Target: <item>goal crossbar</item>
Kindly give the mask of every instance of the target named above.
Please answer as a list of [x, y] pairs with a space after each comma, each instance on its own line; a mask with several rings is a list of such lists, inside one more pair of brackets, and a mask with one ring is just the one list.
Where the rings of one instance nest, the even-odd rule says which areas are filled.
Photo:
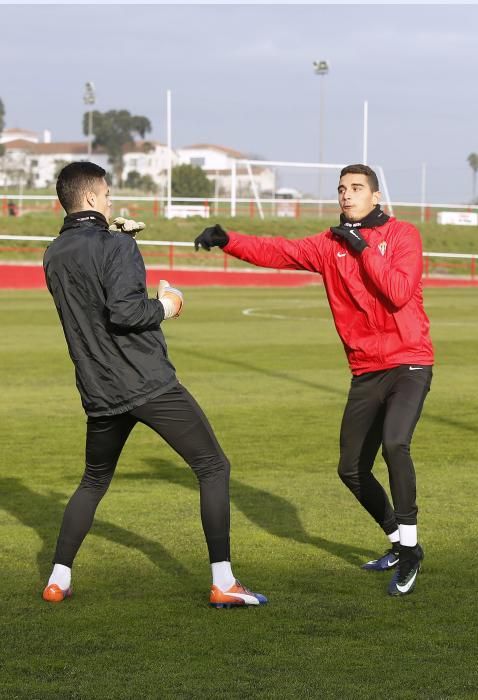
[[[311, 169], [342, 170], [347, 164], [339, 164], [308, 162], [276, 161], [268, 160], [244, 159], [235, 159], [232, 164], [231, 173], [231, 216], [235, 216], [236, 212], [237, 170], [237, 165], [242, 164], [246, 166], [250, 181], [252, 191], [257, 208], [261, 219], [264, 219], [264, 215], [260, 195], [252, 171], [252, 166], [286, 167]], [[383, 168], [381, 165], [375, 165], [371, 168], [376, 171], [380, 181], [384, 196], [384, 200], [392, 216], [393, 214], [393, 209], [389, 192]]]

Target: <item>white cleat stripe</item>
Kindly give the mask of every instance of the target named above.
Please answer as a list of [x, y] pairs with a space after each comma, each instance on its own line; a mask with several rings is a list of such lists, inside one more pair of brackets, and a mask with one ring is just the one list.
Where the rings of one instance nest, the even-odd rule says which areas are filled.
[[225, 592], [226, 596], [231, 597], [243, 600], [246, 603], [252, 605], [258, 605], [259, 601], [254, 596], [246, 594]]
[[399, 592], [404, 593], [408, 592], [414, 583], [418, 573], [418, 569], [412, 577], [406, 584], [402, 586], [397, 583], [396, 586]]

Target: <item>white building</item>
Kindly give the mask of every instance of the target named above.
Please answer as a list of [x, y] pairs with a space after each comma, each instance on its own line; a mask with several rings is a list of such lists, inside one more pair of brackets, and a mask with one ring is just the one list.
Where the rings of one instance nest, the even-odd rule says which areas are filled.
[[[24, 184], [33, 187], [48, 187], [55, 183], [59, 170], [69, 162], [90, 159], [108, 171], [112, 171], [104, 148], [94, 148], [90, 157], [88, 153], [88, 146], [86, 142], [39, 142], [37, 135], [30, 131], [28, 139], [25, 132], [18, 130], [9, 130], [9, 134], [4, 132], [2, 138], [5, 148], [5, 154], [0, 165], [0, 186], [17, 185], [21, 175]], [[160, 186], [166, 187], [168, 157], [168, 148], [158, 142], [152, 141], [136, 142], [125, 148], [123, 178], [127, 177], [129, 172], [136, 171], [141, 175], [150, 175], [155, 183]], [[179, 159], [173, 151], [172, 158], [173, 167]]]
[[[3, 161], [0, 165], [0, 185], [5, 186], [17, 184], [22, 176], [23, 184], [30, 187], [41, 188], [50, 186], [55, 183], [59, 170], [68, 163], [77, 160], [88, 160], [88, 145], [83, 142], [63, 142], [37, 143], [23, 139], [16, 139], [4, 143], [5, 151]], [[95, 149], [91, 157], [93, 161], [108, 170], [107, 155], [103, 149]]]
[[[210, 144], [197, 144], [177, 149], [180, 164], [188, 164], [200, 167], [206, 172], [208, 178], [214, 182], [216, 186], [215, 190], [217, 195], [230, 194], [231, 190], [231, 175], [234, 161], [247, 160], [247, 155], [226, 147]], [[272, 193], [275, 189], [275, 173], [271, 168], [262, 166], [251, 166], [254, 181], [259, 193], [267, 192]], [[237, 196], [251, 196], [252, 192], [251, 179], [246, 164], [241, 162], [236, 164], [236, 178]]]
[[[87, 142], [51, 142], [51, 132], [44, 130], [42, 142], [36, 132], [15, 128], [3, 130], [0, 141], [5, 146], [5, 154], [0, 160], [0, 186], [19, 185], [40, 188], [52, 186], [55, 182], [60, 169], [68, 163], [77, 160], [85, 160], [90, 159], [108, 171], [112, 170], [107, 154], [103, 148], [95, 148], [89, 157]], [[171, 153], [172, 166], [180, 164], [189, 164], [201, 167], [209, 179], [215, 183], [215, 196], [229, 195], [231, 191], [231, 175], [234, 162], [246, 159], [244, 154], [229, 148], [210, 144], [199, 144], [178, 149]], [[129, 172], [137, 172], [141, 176], [149, 175], [159, 188], [160, 194], [164, 194], [166, 190], [169, 150], [167, 146], [157, 141], [136, 141], [124, 148], [124, 159], [123, 180], [127, 179]], [[271, 168], [260, 166], [251, 166], [254, 182], [259, 193], [274, 193], [276, 184], [275, 172]], [[244, 163], [240, 162], [236, 164], [236, 188], [237, 196], [248, 197], [252, 195], [252, 186], [249, 171]]]
[[[138, 141], [125, 148], [124, 156], [123, 181], [127, 178], [129, 173], [136, 171], [142, 176], [149, 175], [161, 191], [165, 192], [167, 185], [167, 173], [169, 157], [169, 148], [157, 141]], [[173, 168], [178, 163], [178, 156], [176, 152], [172, 151], [171, 158]]]

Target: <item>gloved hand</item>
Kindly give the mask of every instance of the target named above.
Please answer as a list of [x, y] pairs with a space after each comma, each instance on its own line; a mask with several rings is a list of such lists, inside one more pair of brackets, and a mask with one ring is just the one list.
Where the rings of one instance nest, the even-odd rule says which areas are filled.
[[168, 280], [160, 280], [157, 293], [157, 298], [162, 304], [164, 308], [164, 319], [176, 318], [180, 315], [183, 305], [183, 295], [181, 291], [175, 288], [170, 286]]
[[218, 246], [222, 248], [228, 243], [229, 237], [219, 224], [207, 228], [194, 240], [195, 250], [198, 251], [200, 247], [208, 251], [214, 246]]
[[137, 233], [145, 228], [145, 224], [142, 222], [137, 222], [131, 219], [126, 219], [123, 217], [116, 217], [113, 222], [109, 227], [109, 230], [113, 232], [122, 232], [127, 233], [134, 237]]
[[337, 236], [345, 240], [349, 246], [360, 254], [368, 245], [368, 244], [357, 229], [353, 228], [353, 226], [343, 224], [338, 227], [331, 227], [331, 231]]

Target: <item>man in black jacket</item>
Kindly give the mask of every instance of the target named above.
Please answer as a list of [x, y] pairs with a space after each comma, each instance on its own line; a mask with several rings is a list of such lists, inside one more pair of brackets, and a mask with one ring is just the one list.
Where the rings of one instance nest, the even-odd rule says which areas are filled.
[[90, 162], [74, 162], [62, 169], [57, 182], [58, 197], [67, 214], [59, 236], [47, 249], [44, 259], [45, 277], [61, 321], [71, 358], [75, 366], [76, 382], [87, 417], [86, 466], [81, 482], [66, 507], [53, 561], [54, 567], [42, 597], [49, 602], [60, 602], [71, 595], [71, 569], [75, 557], [92, 524], [97, 505], [107, 490], [123, 447], [133, 427], [139, 422], [151, 427], [192, 467], [199, 481], [202, 524], [208, 548], [213, 580], [209, 603], [216, 607], [258, 605], [268, 602], [266, 598], [245, 588], [233, 577], [230, 561], [229, 530], [229, 463], [199, 405], [176, 378], [175, 369], [169, 359], [161, 324], [166, 319], [180, 316], [183, 301], [182, 292], [161, 284], [156, 298], [148, 299], [144, 264], [133, 236], [122, 232], [112, 232], [108, 225], [111, 207], [109, 190], [104, 169]]

